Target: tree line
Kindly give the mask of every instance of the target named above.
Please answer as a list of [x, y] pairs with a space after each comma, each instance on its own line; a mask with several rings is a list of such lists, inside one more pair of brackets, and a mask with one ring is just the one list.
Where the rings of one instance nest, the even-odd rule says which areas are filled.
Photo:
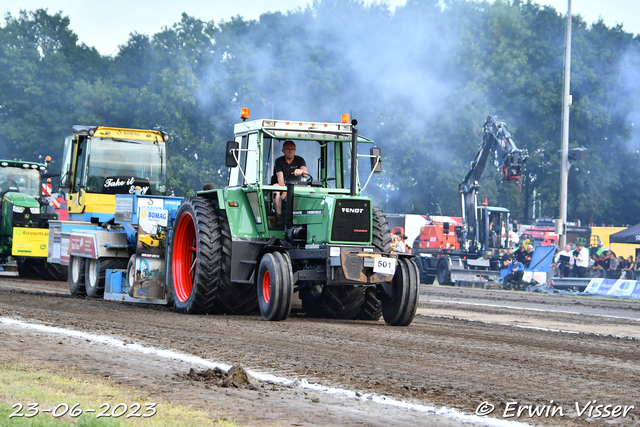
[[[64, 13], [39, 9], [6, 16], [0, 31], [0, 158], [36, 160], [50, 154], [59, 167], [63, 142], [74, 124], [160, 129], [169, 133], [169, 186], [177, 196], [193, 195], [206, 182], [225, 186], [224, 145], [232, 136], [241, 106], [251, 108], [251, 117], [334, 122], [350, 110], [358, 121], [360, 133], [375, 140], [383, 154], [383, 173], [374, 177], [365, 192], [387, 212], [433, 214], [437, 202], [444, 214], [460, 215], [458, 187], [478, 149], [486, 116], [495, 115], [506, 124], [518, 148], [528, 149], [529, 156], [521, 185], [501, 184], [499, 171], [492, 158], [480, 182], [479, 197], [493, 205], [510, 208], [514, 217], [526, 222], [535, 216], [557, 216], [559, 211], [562, 92], [565, 26], [563, 12], [528, 1], [409, 0], [392, 14], [384, 3], [367, 5], [360, 1], [318, 0], [303, 9], [263, 14], [257, 19], [204, 20], [183, 14], [181, 20], [152, 36], [133, 32], [114, 56], [105, 56], [79, 41]], [[590, 24], [573, 15], [571, 73], [570, 148], [586, 147], [588, 156], [570, 168], [567, 218], [585, 223], [632, 224], [640, 220], [639, 152], [640, 102], [640, 37], [625, 31], [622, 25], [609, 27], [601, 21]]]

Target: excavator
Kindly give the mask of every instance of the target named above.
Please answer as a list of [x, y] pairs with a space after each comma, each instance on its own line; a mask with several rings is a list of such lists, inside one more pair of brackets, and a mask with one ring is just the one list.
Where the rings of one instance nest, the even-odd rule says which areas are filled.
[[423, 226], [413, 245], [413, 253], [421, 273], [421, 283], [431, 284], [437, 278], [439, 284], [450, 284], [460, 281], [469, 281], [500, 280], [500, 265], [499, 258], [511, 244], [509, 232], [512, 224], [509, 210], [499, 207], [489, 207], [486, 202], [479, 206], [478, 201], [479, 180], [492, 153], [502, 172], [502, 182], [520, 183], [527, 156], [526, 150], [518, 149], [512, 139], [504, 123], [499, 121], [497, 116], [488, 116], [483, 127], [483, 137], [470, 169], [459, 186], [458, 191], [461, 197], [462, 213], [461, 221], [456, 224], [433, 221]]

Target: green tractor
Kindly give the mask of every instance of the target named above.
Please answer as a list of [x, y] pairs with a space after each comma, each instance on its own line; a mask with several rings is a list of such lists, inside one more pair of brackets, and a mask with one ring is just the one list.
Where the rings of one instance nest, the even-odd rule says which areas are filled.
[[[356, 122], [345, 115], [342, 123], [265, 120], [245, 121], [235, 125], [235, 139], [226, 143], [226, 165], [229, 169], [227, 188], [199, 192], [197, 196], [183, 199], [175, 217], [169, 239], [168, 253], [172, 298], [177, 312], [243, 314], [259, 309], [264, 319], [276, 321], [287, 319], [293, 309], [314, 317], [378, 320], [382, 316], [387, 324], [405, 326], [411, 324], [416, 312], [419, 290], [419, 271], [409, 256], [391, 253], [390, 232], [384, 213], [363, 195], [357, 171], [359, 157], [366, 157], [371, 163], [371, 174], [381, 171], [380, 148], [372, 147], [368, 155], [358, 155], [358, 144], [373, 144], [372, 140], [357, 135]], [[306, 165], [284, 176], [286, 169], [278, 166], [293, 148]], [[249, 116], [243, 109], [244, 120]]]
[[46, 171], [50, 160], [48, 157], [46, 163], [40, 163], [20, 161], [0, 160], [0, 267], [5, 274], [17, 274], [22, 277], [35, 277], [52, 280], [66, 280], [67, 275], [66, 267], [47, 263], [48, 231], [48, 219], [56, 219], [56, 213], [48, 204], [48, 199], [43, 193], [43, 177]]

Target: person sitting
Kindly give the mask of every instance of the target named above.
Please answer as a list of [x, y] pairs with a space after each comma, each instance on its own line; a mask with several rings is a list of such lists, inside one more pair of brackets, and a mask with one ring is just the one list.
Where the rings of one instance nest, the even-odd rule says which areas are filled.
[[[307, 169], [305, 160], [302, 157], [295, 155], [296, 150], [296, 146], [294, 142], [290, 140], [284, 142], [282, 151], [284, 155], [276, 159], [274, 168], [277, 179], [276, 185], [281, 186], [285, 186], [285, 179], [292, 174], [298, 181], [302, 175], [307, 173]], [[286, 197], [286, 192], [275, 192], [275, 198], [274, 202], [276, 214], [276, 223], [280, 225], [284, 225], [284, 219], [282, 215], [282, 202]]]
[[15, 180], [13, 172], [9, 171], [8, 171], [3, 182], [1, 183], [0, 184], [0, 193], [3, 194], [11, 189], [14, 189], [19, 192], [19, 188]]
[[634, 257], [630, 256], [625, 260], [624, 266], [621, 270], [621, 278], [625, 278], [631, 280], [635, 279], [634, 278], [634, 272], [633, 274], [634, 264], [633, 258]]
[[504, 277], [503, 284], [503, 288], [508, 287], [509, 282], [520, 282], [524, 274], [524, 265], [515, 258], [513, 258], [510, 263], [506, 267], [509, 273]]
[[613, 251], [609, 251], [609, 268], [607, 278], [614, 279], [618, 279], [620, 275], [619, 268], [619, 261], [616, 255]]
[[640, 280], [640, 257], [637, 257], [633, 268], [634, 278], [636, 280]]

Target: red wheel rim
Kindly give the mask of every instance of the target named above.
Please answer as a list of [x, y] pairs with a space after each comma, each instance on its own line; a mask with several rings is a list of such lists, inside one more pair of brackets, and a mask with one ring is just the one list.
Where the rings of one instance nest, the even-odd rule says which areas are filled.
[[174, 244], [172, 258], [172, 266], [173, 284], [176, 298], [182, 302], [186, 302], [192, 293], [198, 253], [197, 248], [198, 244], [195, 231], [195, 221], [191, 214], [184, 212], [181, 217], [175, 231]]
[[268, 270], [264, 273], [262, 281], [262, 292], [263, 298], [266, 303], [269, 303], [270, 297], [270, 275]]

